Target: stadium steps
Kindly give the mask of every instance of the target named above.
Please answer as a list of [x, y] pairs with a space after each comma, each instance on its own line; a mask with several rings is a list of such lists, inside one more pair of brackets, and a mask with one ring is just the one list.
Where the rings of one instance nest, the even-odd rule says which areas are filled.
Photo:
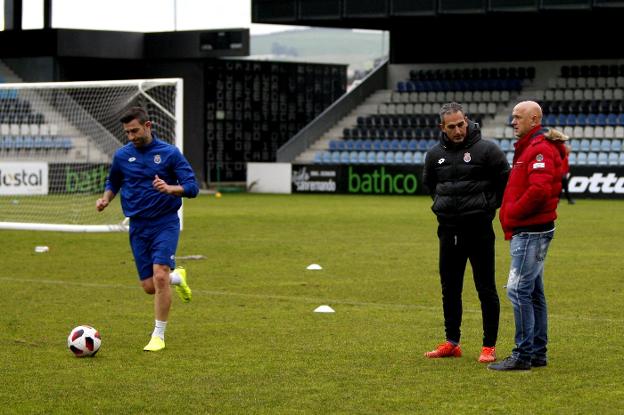
[[19, 83], [23, 82], [23, 80], [1, 60], [0, 61], [0, 78], [6, 83]]
[[328, 149], [330, 140], [342, 139], [344, 128], [350, 128], [357, 123], [357, 117], [376, 114], [379, 103], [387, 102], [392, 92], [391, 90], [378, 90], [370, 96], [360, 105], [354, 108], [351, 113], [342, 119], [325, 133], [304, 152], [295, 159], [294, 163], [313, 163], [314, 155], [317, 151], [322, 151]]

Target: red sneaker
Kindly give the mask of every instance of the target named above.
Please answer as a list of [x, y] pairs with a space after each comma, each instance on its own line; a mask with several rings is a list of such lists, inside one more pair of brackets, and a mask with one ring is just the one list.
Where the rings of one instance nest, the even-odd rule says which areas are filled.
[[486, 347], [484, 346], [479, 357], [478, 361], [482, 363], [490, 363], [496, 361], [497, 357], [496, 356], [496, 351], [495, 347]]
[[461, 357], [462, 353], [461, 349], [459, 345], [454, 345], [448, 341], [446, 341], [438, 346], [435, 350], [425, 353], [424, 355], [429, 358], [434, 358], [455, 357]]

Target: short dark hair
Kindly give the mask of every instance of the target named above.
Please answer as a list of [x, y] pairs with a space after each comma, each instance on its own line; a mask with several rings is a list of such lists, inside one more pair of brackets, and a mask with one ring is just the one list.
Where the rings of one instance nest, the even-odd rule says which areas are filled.
[[141, 124], [145, 124], [149, 119], [147, 112], [144, 108], [136, 106], [137, 107], [132, 107], [126, 111], [122, 117], [120, 118], [120, 122], [124, 124], [128, 123], [135, 119], [137, 119]]
[[460, 112], [464, 115], [466, 114], [465, 113], [462, 105], [456, 102], [449, 102], [451, 103], [447, 103], [443, 104], [439, 112], [440, 120], [441, 123], [444, 123], [444, 116], [446, 115], [453, 114], [459, 112]]

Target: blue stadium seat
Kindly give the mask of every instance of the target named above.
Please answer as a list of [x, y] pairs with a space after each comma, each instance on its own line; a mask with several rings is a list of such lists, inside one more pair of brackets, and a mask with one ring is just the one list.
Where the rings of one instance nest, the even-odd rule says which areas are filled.
[[430, 138], [434, 138], [438, 136], [438, 131], [440, 131], [436, 128], [427, 127], [422, 129], [422, 133], [421, 138], [423, 138], [429, 140]]
[[619, 154], [615, 152], [611, 152], [608, 156], [608, 165], [613, 166], [615, 166], [619, 164]]
[[510, 141], [507, 139], [503, 139], [499, 141], [499, 143], [500, 149], [505, 152], [510, 150]]
[[395, 153], [391, 151], [389, 151], [385, 153], [385, 163], [388, 164], [395, 164]]
[[25, 136], [24, 138], [23, 136], [22, 148], [28, 150], [30, 150], [34, 148], [34, 142], [33, 138], [29, 136]]
[[617, 119], [617, 115], [613, 113], [610, 113], [607, 115], [606, 124], [611, 126], [615, 126], [618, 124]]
[[2, 136], [4, 137], [0, 137], [0, 149], [4, 151], [9, 151], [12, 147], [12, 137], [8, 136]]
[[413, 136], [415, 139], [419, 139], [422, 138], [423, 134], [423, 128], [419, 128], [414, 128], [413, 132]]
[[555, 126], [557, 122], [557, 116], [553, 114], [548, 114], [547, 116], [543, 118], [543, 125], [546, 126]]
[[332, 151], [339, 150], [339, 142], [342, 142], [342, 140], [338, 141], [339, 140], [330, 140], [329, 145], [329, 150]]
[[381, 150], [384, 151], [390, 151], [391, 149], [391, 140], [389, 139], [385, 139], [381, 141]]
[[323, 153], [324, 152], [318, 151], [316, 152], [315, 152], [313, 160], [315, 164], [321, 164], [323, 161], [322, 157]]
[[623, 152], [619, 154], [619, 164], [620, 166], [624, 166], [624, 152]]
[[513, 163], [513, 159], [514, 153], [512, 152], [507, 152], [506, 154], [506, 158], [509, 164], [512, 165]]
[[0, 99], [5, 99], [9, 100], [13, 99], [13, 100], [17, 99], [17, 90], [13, 89], [2, 89], [4, 90], [0, 90]]
[[359, 159], [359, 155], [358, 157], [359, 152], [357, 151], [351, 151], [350, 153], [349, 151], [348, 163], [355, 164], [357, 164]]
[[438, 142], [438, 140], [432, 138], [427, 141], [427, 150], [428, 150], [435, 146]]
[[615, 152], [619, 152], [622, 151], [622, 141], [618, 139], [612, 139], [611, 147], [611, 151]]
[[576, 164], [579, 165], [587, 165], [587, 153], [585, 152], [581, 152], [577, 153], [577, 160]]
[[587, 155], [587, 165], [597, 165], [598, 163], [598, 154], [595, 152], [589, 152]]
[[601, 126], [605, 126], [606, 124], [607, 117], [606, 114], [602, 113], [598, 113], [596, 117], [596, 125]]
[[365, 161], [369, 164], [375, 164], [376, 160], [376, 153], [373, 151], [371, 151], [367, 153], [367, 161]]
[[390, 145], [390, 150], [395, 151], [401, 150], [400, 149], [400, 140], [395, 138], [396, 139], [391, 140]]
[[422, 139], [418, 141], [418, 145], [417, 150], [422, 151], [427, 151], [427, 141], [426, 139]]
[[587, 122], [585, 114], [578, 114], [577, 117], [576, 121], [576, 125], [581, 126], [585, 126]]
[[381, 151], [379, 151], [375, 153], [376, 155], [376, 163], [379, 164], [384, 164], [385, 162], [385, 152]]
[[599, 139], [592, 139], [590, 142], [590, 151], [595, 152], [596, 152], [600, 151], [601, 145], [601, 140]]
[[59, 150], [64, 150], [64, 139], [61, 137], [54, 137], [53, 139], [54, 149]]
[[596, 114], [592, 113], [591, 113], [587, 115], [587, 116], [585, 125], [589, 125], [592, 126], [596, 125], [596, 118], [597, 118]]
[[413, 164], [423, 164], [424, 160], [424, 157], [422, 152], [421, 151], [417, 151], [413, 153]]
[[414, 159], [413, 154], [411, 151], [408, 151], [404, 153], [404, 157], [403, 159], [405, 164], [412, 164]]
[[607, 152], [611, 151], [611, 145], [614, 140], [610, 139], [602, 139], [600, 145], [600, 151]]
[[571, 152], [568, 157], [568, 161], [570, 166], [576, 165], [577, 160], [576, 153], [572, 152]]
[[342, 152], [334, 152], [330, 153], [331, 155], [331, 163], [334, 164], [338, 164], [340, 163], [342, 158], [343, 158], [342, 154], [346, 154], [347, 160], [348, 162], [348, 152], [344, 151], [340, 151]]
[[380, 140], [385, 138], [386, 136], [386, 129], [384, 128], [377, 128], [367, 137], [373, 140], [377, 139]]
[[586, 152], [590, 150], [590, 141], [587, 139], [582, 139], [580, 143], [580, 150], [584, 152]]
[[44, 149], [43, 141], [42, 137], [38, 136], [34, 137], [33, 138], [33, 148], [36, 150], [40, 150]]
[[608, 153], [604, 152], [599, 152], [597, 158], [597, 164], [601, 166], [609, 165], [608, 164]]
[[580, 150], [580, 140], [578, 139], [574, 139], [570, 140], [570, 145], [573, 152], [576, 152]]
[[362, 150], [366, 151], [370, 151], [372, 148], [372, 142], [370, 139], [366, 139], [362, 141], [362, 145], [361, 146]]
[[566, 118], [566, 124], [564, 125], [571, 126], [575, 126], [577, 122], [577, 119], [576, 114], [571, 114], [573, 113], [569, 114], [568, 114]]
[[403, 164], [404, 162], [404, 153], [400, 151], [399, 151], [395, 153], [394, 160], [395, 164]]
[[399, 143], [399, 149], [402, 151], [407, 151], [409, 147], [409, 140], [407, 139], [401, 139]]
[[416, 151], [418, 147], [418, 140], [414, 139], [410, 139], [408, 143], [408, 150], [414, 152], [412, 151]]
[[23, 137], [21, 136], [14, 136], [13, 139], [13, 147], [15, 150], [19, 150], [23, 149]]

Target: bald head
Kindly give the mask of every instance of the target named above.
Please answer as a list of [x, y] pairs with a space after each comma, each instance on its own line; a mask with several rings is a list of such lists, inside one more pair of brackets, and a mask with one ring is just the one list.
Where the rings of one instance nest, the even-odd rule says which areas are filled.
[[512, 114], [512, 125], [514, 130], [514, 134], [517, 138], [521, 138], [535, 127], [541, 124], [542, 116], [542, 110], [538, 103], [531, 101], [524, 101], [517, 104], [514, 108]]

